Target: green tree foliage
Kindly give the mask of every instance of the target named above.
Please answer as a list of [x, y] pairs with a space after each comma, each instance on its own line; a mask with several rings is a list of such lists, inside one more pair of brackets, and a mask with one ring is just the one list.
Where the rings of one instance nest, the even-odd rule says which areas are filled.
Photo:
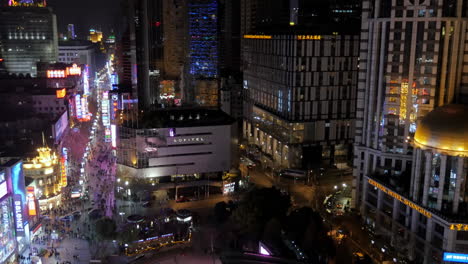
[[263, 228], [268, 221], [273, 218], [277, 218], [280, 221], [286, 217], [287, 210], [290, 206], [290, 197], [287, 195], [283, 195], [278, 189], [274, 188], [256, 188], [246, 194], [241, 201], [237, 209], [232, 213], [232, 219], [239, 229], [240, 233], [251, 233], [251, 235], [257, 236], [261, 235]]

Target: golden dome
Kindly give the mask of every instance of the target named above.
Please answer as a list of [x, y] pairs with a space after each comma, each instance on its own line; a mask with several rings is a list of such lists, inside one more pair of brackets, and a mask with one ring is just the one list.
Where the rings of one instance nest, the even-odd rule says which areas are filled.
[[418, 124], [414, 138], [414, 142], [417, 147], [424, 148], [430, 148], [437, 149], [450, 155], [455, 156], [461, 155], [464, 156], [468, 156], [468, 106], [459, 104], [449, 104], [436, 108], [425, 116], [422, 119]]

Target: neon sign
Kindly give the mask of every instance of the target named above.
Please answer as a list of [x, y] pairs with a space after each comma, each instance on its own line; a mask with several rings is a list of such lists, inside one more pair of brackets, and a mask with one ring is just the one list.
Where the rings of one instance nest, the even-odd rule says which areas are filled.
[[321, 36], [319, 35], [298, 35], [297, 38], [297, 40], [320, 40], [321, 38]]
[[62, 148], [62, 152], [61, 167], [61, 185], [62, 187], [66, 187], [67, 185], [67, 174], [66, 172], [67, 168], [68, 150], [67, 148]]
[[376, 187], [385, 193], [394, 198], [398, 200], [404, 204], [415, 210], [428, 218], [432, 218], [432, 213], [429, 212], [423, 208], [417, 205], [400, 195], [390, 190], [382, 185], [371, 179], [368, 179], [368, 183]]
[[81, 97], [78, 93], [75, 97], [75, 103], [76, 115], [78, 119], [81, 119], [83, 117], [83, 113], [81, 103]]
[[452, 253], [448, 252], [444, 252], [443, 257], [443, 261], [452, 262], [464, 263], [468, 263], [468, 254]]
[[21, 195], [16, 195], [15, 193], [14, 198], [14, 211], [15, 221], [16, 231], [18, 236], [24, 236], [25, 228], [24, 230], [23, 212], [22, 208], [23, 204], [22, 203], [22, 199]]
[[66, 76], [65, 70], [47, 70], [47, 78], [65, 78]]
[[56, 97], [59, 99], [64, 98], [66, 95], [66, 90], [64, 87], [63, 89], [57, 90], [56, 91]]
[[273, 37], [270, 35], [244, 35], [244, 39], [270, 39]]
[[81, 75], [81, 67], [79, 67], [75, 64], [73, 64], [72, 67], [67, 67], [66, 70], [66, 75], [68, 76], [72, 75], [70, 76], [77, 75]]

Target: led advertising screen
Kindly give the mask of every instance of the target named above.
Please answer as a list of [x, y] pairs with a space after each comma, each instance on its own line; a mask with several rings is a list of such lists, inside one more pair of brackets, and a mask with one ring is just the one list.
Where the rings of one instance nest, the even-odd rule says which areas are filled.
[[56, 143], [62, 137], [63, 133], [66, 129], [68, 126], [68, 115], [66, 110], [57, 121], [56, 123], [52, 125], [52, 134], [55, 141]]
[[112, 124], [111, 127], [111, 137], [112, 147], [115, 148], [116, 148], [116, 125]]
[[78, 93], [75, 97], [75, 105], [76, 113], [76, 117], [79, 119], [83, 118], [83, 113], [81, 105], [81, 95], [79, 94]]
[[21, 237], [25, 235], [24, 223], [23, 210], [23, 204], [21, 195], [15, 194], [14, 197], [14, 204], [13, 208], [14, 212], [15, 224], [17, 236]]
[[1, 183], [0, 184], [0, 199], [2, 199], [6, 194], [7, 196], [8, 191], [7, 186], [7, 182], [5, 181]]

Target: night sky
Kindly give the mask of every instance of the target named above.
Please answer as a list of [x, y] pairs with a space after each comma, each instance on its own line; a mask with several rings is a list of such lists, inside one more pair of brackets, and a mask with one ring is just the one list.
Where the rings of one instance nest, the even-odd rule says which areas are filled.
[[66, 26], [69, 24], [75, 24], [75, 31], [79, 39], [85, 39], [90, 28], [93, 28], [102, 30], [106, 36], [110, 31], [112, 29], [119, 31], [119, 27], [122, 23], [122, 12], [120, 9], [121, 0], [47, 0], [47, 5], [53, 9], [57, 17], [58, 29], [59, 33], [66, 33]]

